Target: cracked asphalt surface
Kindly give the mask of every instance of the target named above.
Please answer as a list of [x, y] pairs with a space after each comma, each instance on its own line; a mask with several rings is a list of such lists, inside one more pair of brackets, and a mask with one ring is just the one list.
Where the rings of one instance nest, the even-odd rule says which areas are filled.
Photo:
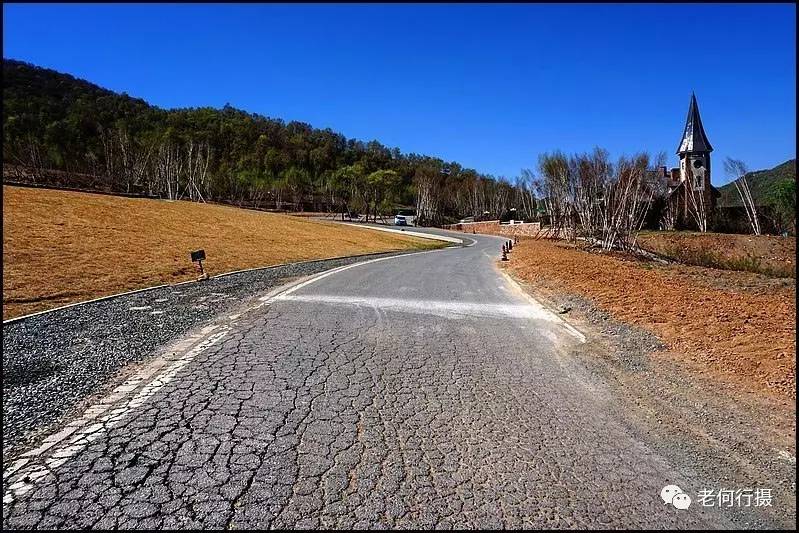
[[694, 494], [700, 487], [693, 471], [679, 466], [635, 436], [616, 416], [610, 390], [569, 360], [569, 352], [581, 343], [557, 318], [524, 295], [494, 267], [502, 239], [475, 235], [475, 246], [400, 256], [350, 266], [306, 284], [302, 282], [259, 306], [220, 319], [218, 328], [196, 336], [196, 343], [170, 348], [156, 369], [98, 404], [100, 414], [68, 436], [4, 472], [3, 528], [444, 528], [451, 527], [728, 528], [736, 525], [717, 509], [695, 506], [681, 512], [659, 500], [660, 489], [673, 483]]
[[[143, 360], [163, 345], [249, 299], [254, 295], [299, 277], [364, 260], [369, 257], [353, 257], [282, 265], [216, 277], [201, 283], [188, 283], [173, 285], [57, 310], [3, 325], [3, 449], [5, 453], [13, 452], [64, 416], [81, 400], [100, 389], [105, 381], [126, 364]], [[391, 252], [374, 257], [397, 255]]]

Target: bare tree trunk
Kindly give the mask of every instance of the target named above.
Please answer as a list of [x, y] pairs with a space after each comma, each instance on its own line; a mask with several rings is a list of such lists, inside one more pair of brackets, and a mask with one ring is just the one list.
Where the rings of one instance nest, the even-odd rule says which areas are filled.
[[703, 233], [708, 231], [708, 207], [705, 200], [704, 190], [697, 188], [691, 177], [684, 182], [685, 192], [688, 211], [696, 224], [699, 231]]
[[761, 235], [761, 230], [755, 202], [753, 197], [746, 177], [748, 170], [745, 164], [740, 160], [736, 160], [728, 157], [725, 160], [724, 166], [727, 173], [732, 178], [744, 206], [750, 226], [754, 235]]

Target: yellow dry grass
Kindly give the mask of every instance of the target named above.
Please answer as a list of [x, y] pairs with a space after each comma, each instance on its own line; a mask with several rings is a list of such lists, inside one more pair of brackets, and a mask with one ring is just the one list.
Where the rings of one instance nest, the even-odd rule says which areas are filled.
[[198, 273], [189, 256], [190, 251], [203, 248], [208, 258], [202, 263], [210, 275], [241, 269], [266, 266], [289, 262], [383, 251], [440, 247], [438, 242], [353, 227], [225, 206], [120, 197], [74, 192], [3, 186], [3, 320], [75, 302], [140, 288], [195, 279]]

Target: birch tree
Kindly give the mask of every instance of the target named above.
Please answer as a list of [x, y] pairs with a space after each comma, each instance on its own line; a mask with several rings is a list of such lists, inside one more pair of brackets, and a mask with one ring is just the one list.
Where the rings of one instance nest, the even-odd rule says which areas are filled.
[[441, 221], [442, 198], [444, 189], [444, 184], [443, 175], [440, 169], [428, 164], [427, 166], [417, 168], [414, 178], [414, 183], [416, 187], [417, 200], [416, 211], [416, 218], [417, 224], [421, 226], [437, 224]]
[[692, 177], [683, 183], [685, 190], [685, 201], [687, 205], [687, 211], [696, 224], [698, 230], [703, 233], [708, 231], [709, 219], [709, 209], [704, 192], [704, 187], [700, 187]]
[[539, 157], [539, 165], [541, 176], [537, 183], [538, 193], [544, 200], [545, 207], [549, 220], [549, 229], [548, 236], [552, 238], [560, 238], [564, 236], [570, 240], [574, 240], [575, 236], [573, 221], [573, 204], [569, 196], [569, 184], [572, 174], [569, 164], [569, 159], [559, 151], [552, 154], [544, 154]]
[[756, 205], [749, 186], [746, 176], [748, 173], [748, 169], [743, 161], [734, 159], [727, 157], [724, 163], [725, 170], [728, 176], [733, 179], [733, 182], [744, 206], [750, 226], [754, 235], [761, 235], [761, 230]]
[[528, 169], [523, 169], [520, 176], [516, 180], [515, 185], [518, 201], [521, 206], [521, 212], [526, 220], [533, 220], [537, 218], [537, 204], [534, 192], [534, 186], [535, 178], [532, 172]]
[[179, 197], [186, 195], [192, 201], [206, 202], [203, 193], [206, 189], [207, 172], [210, 161], [210, 148], [207, 142], [201, 142], [197, 143], [193, 140], [189, 140], [184, 148], [185, 158], [185, 182], [183, 187], [183, 191]]

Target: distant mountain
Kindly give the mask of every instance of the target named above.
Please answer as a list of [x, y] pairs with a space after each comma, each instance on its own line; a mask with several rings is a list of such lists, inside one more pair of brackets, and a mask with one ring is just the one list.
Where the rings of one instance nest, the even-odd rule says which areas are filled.
[[[745, 175], [751, 191], [757, 205], [768, 205], [773, 203], [772, 196], [774, 189], [778, 183], [788, 179], [796, 181], [796, 159], [791, 159], [771, 169], [752, 172]], [[739, 206], [743, 204], [734, 182], [731, 182], [717, 189], [722, 193], [718, 201], [718, 206]]]

